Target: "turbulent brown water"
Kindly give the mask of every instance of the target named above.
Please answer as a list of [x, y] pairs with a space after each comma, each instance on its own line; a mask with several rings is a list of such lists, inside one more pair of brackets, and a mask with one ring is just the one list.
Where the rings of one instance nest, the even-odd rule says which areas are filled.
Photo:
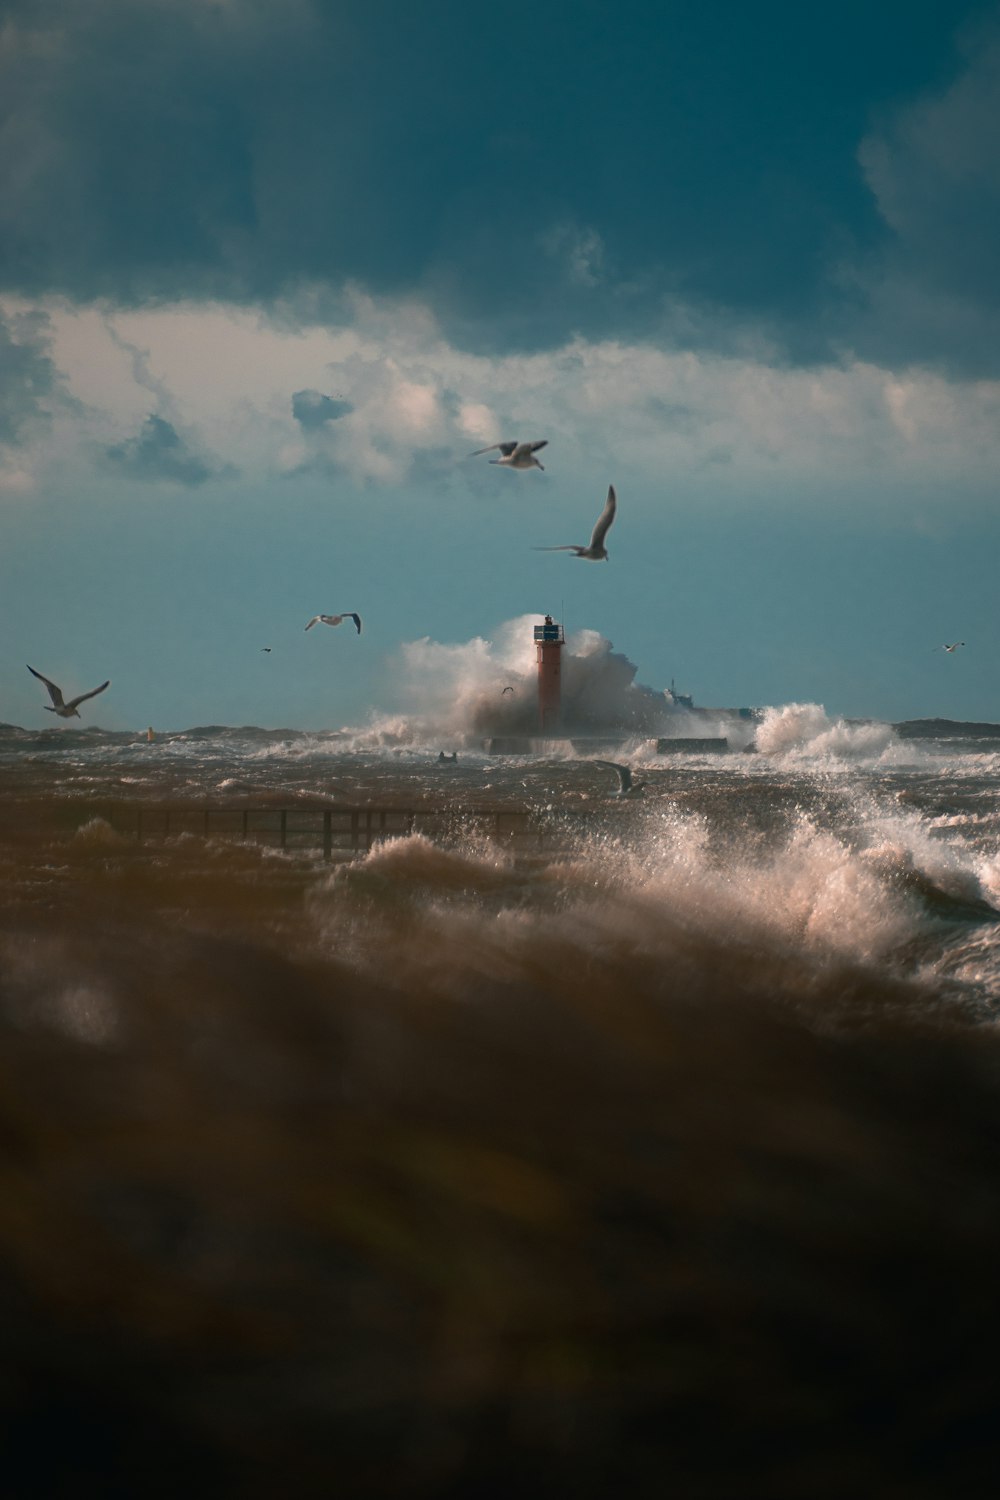
[[[637, 800], [613, 800], [614, 774], [584, 758], [492, 760], [462, 741], [456, 765], [401, 732], [338, 737], [215, 728], [145, 739], [97, 732], [0, 730], [0, 1027], [0, 1231], [6, 1494], [498, 1495], [535, 1481], [558, 1495], [804, 1496], [986, 1494], [997, 1463], [994, 1287], [1000, 1240], [1000, 1065], [995, 1028], [1000, 991], [1000, 759], [988, 734], [912, 741], [795, 706], [766, 716], [753, 755], [660, 760], [639, 740], [624, 755], [646, 787]], [[436, 816], [354, 860], [203, 829], [204, 806], [234, 810], [391, 807]], [[515, 811], [538, 836], [513, 845], [489, 838], [487, 810]], [[136, 810], [175, 809], [174, 831], [133, 837]]]

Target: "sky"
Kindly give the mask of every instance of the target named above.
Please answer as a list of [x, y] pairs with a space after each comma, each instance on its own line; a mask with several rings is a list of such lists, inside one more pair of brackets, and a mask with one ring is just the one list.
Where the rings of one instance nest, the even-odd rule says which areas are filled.
[[[997, 559], [1000, 554], [1000, 6], [951, 0], [794, 0], [544, 0], [423, 0], [0, 0], [0, 722], [52, 726], [29, 663], [75, 695], [111, 677], [112, 689], [84, 707], [85, 722], [115, 729], [222, 723], [337, 729], [404, 702], [414, 643], [492, 641], [508, 621], [543, 612], [606, 637], [655, 689], [671, 682], [709, 707], [821, 702], [835, 716], [1000, 720]], [[586, 541], [612, 482], [620, 502], [604, 563], [533, 549]], [[544, 472], [508, 473], [471, 450], [509, 439], [545, 439]], [[313, 614], [360, 613], [365, 631], [303, 627]]]

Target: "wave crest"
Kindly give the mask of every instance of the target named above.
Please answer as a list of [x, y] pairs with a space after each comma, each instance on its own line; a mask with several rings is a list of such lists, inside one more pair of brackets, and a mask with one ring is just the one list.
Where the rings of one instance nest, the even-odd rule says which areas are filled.
[[878, 759], [897, 741], [891, 725], [878, 722], [849, 721], [842, 718], [831, 720], [822, 705], [814, 703], [790, 703], [777, 707], [766, 708], [757, 730], [755, 741], [758, 753], [774, 757], [787, 756], [798, 760], [837, 759]]

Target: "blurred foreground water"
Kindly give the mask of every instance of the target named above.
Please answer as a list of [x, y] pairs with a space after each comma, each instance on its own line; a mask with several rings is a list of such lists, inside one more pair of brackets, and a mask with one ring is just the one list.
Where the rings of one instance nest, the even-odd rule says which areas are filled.
[[[781, 710], [764, 722], [758, 755], [658, 760], [641, 741], [625, 753], [646, 791], [634, 803], [611, 800], [614, 776], [584, 759], [492, 761], [463, 744], [457, 765], [438, 764], [439, 744], [346, 746], [333, 737], [208, 729], [146, 743], [97, 731], [0, 734], [0, 1142], [3, 1494], [505, 1496], [531, 1482], [556, 1495], [925, 1496], [990, 1494], [999, 1458], [996, 1267], [1000, 1250], [1000, 924], [1000, 760], [988, 738], [903, 741], [884, 726], [847, 726]], [[436, 835], [392, 839], [352, 862], [189, 830], [139, 843], [109, 826], [113, 805], [418, 806], [447, 812]], [[527, 855], [490, 841], [467, 808], [517, 807], [552, 835]]]

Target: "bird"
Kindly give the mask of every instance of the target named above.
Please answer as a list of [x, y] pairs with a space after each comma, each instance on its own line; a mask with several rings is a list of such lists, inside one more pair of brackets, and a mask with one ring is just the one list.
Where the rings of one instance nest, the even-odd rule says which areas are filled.
[[524, 470], [537, 467], [544, 472], [544, 467], [534, 455], [539, 450], [547, 445], [548, 439], [528, 442], [520, 442], [514, 441], [497, 443], [476, 451], [468, 456], [478, 456], [498, 449], [502, 456], [495, 460], [490, 460], [491, 464]]
[[273, 648], [266, 647], [264, 648], [260, 648], [260, 652], [270, 654]]
[[51, 705], [43, 705], [47, 711], [51, 711], [61, 718], [79, 717], [78, 707], [81, 703], [102, 693], [110, 684], [110, 678], [93, 691], [78, 696], [67, 703], [64, 699], [61, 689], [42, 674], [26, 664], [29, 672], [44, 683], [52, 700]]
[[501, 696], [514, 693], [513, 687], [508, 685], [503, 688], [502, 691]]
[[360, 616], [353, 612], [345, 612], [340, 614], [332, 615], [320, 614], [313, 617], [305, 627], [306, 632], [316, 624], [321, 623], [330, 626], [339, 626], [344, 619], [353, 619], [359, 636], [362, 631], [362, 622]]
[[959, 641], [951, 644], [946, 644], [934, 649], [941, 649], [949, 653], [953, 653], [960, 646], [965, 646], [964, 641]]
[[643, 794], [645, 787], [645, 782], [634, 782], [631, 769], [628, 765], [602, 760], [595, 760], [593, 764], [611, 769], [617, 773], [619, 784], [619, 790], [614, 795], [620, 798], [636, 797]]
[[609, 485], [608, 493], [605, 505], [596, 523], [588, 546], [568, 545], [558, 547], [536, 548], [532, 550], [566, 550], [574, 552], [577, 558], [589, 560], [607, 560], [609, 555], [604, 545], [605, 538], [615, 518], [617, 506], [616, 495], [613, 485]]

